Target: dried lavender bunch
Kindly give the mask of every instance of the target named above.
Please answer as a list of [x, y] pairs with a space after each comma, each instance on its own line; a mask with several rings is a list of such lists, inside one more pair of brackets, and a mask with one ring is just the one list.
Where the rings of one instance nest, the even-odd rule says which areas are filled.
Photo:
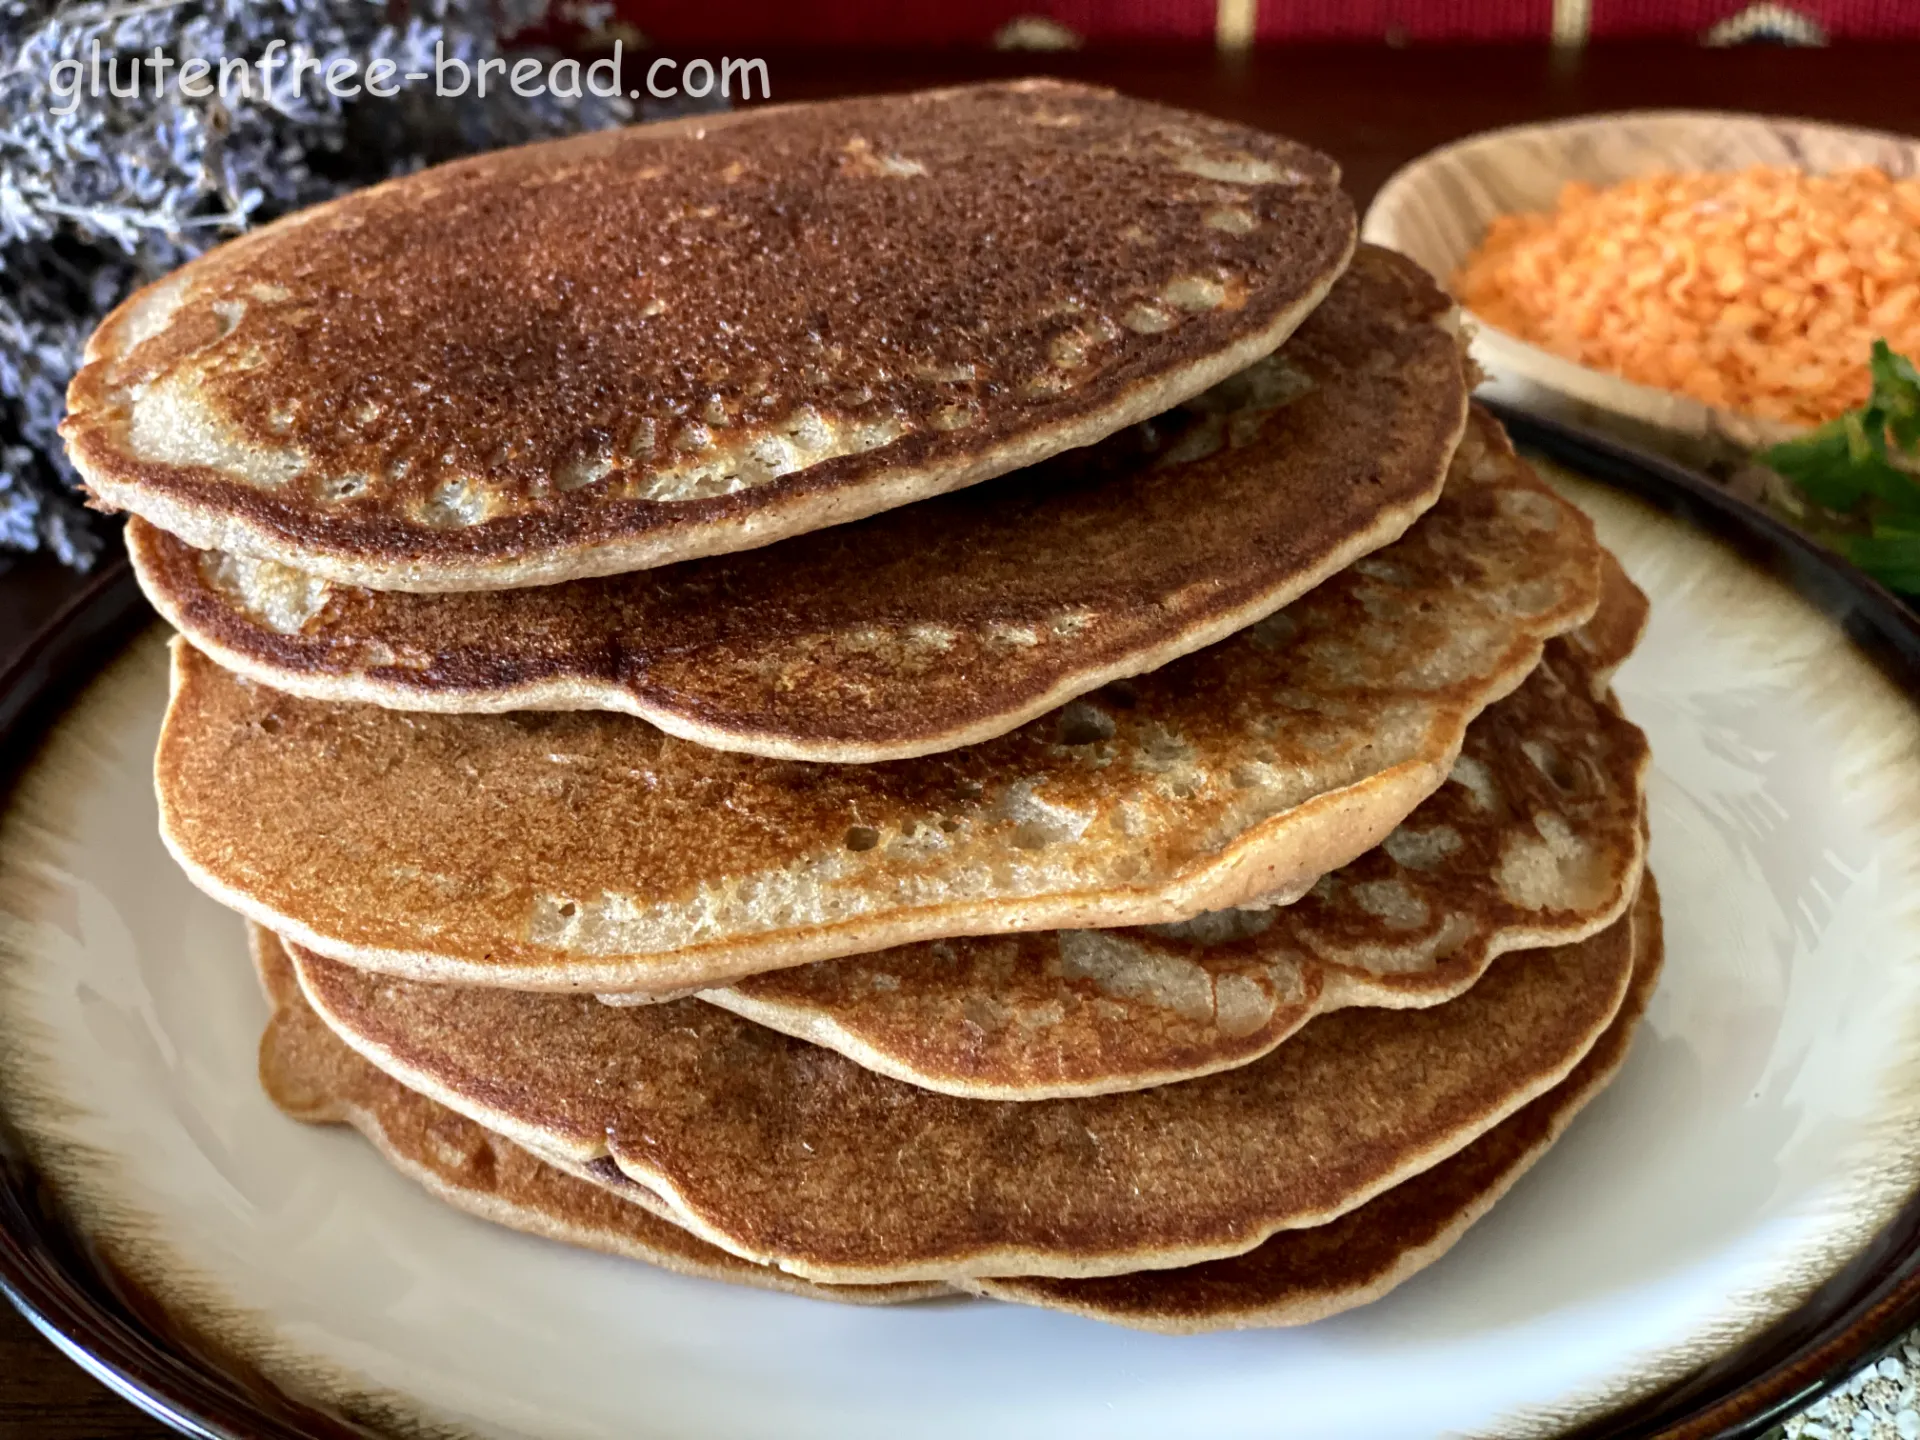
[[[85, 566], [99, 547], [98, 536], [70, 494], [73, 476], [55, 435], [66, 387], [93, 324], [126, 293], [253, 223], [451, 155], [612, 124], [629, 118], [626, 101], [593, 97], [436, 96], [431, 79], [408, 85], [407, 71], [433, 73], [436, 50], [471, 65], [499, 53], [499, 38], [539, 22], [547, 0], [422, 0], [396, 7], [378, 0], [0, 0], [0, 551], [51, 547], [66, 563]], [[239, 59], [255, 65], [275, 40], [323, 60], [395, 61], [399, 95], [340, 100], [310, 70], [296, 87], [287, 68], [274, 71], [272, 89], [193, 98], [172, 83], [157, 92], [145, 65], [138, 94], [65, 97], [54, 92], [55, 61], [119, 60], [124, 90], [129, 63], [160, 51], [174, 61]]]

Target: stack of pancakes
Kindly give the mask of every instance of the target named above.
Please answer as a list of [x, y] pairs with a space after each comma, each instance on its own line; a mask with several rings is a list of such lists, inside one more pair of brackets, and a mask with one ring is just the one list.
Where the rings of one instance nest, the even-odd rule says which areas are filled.
[[699, 1274], [868, 1303], [963, 1291], [1164, 1330], [1299, 1323], [1375, 1297], [1436, 1257], [1539, 1156], [1620, 1065], [1660, 966], [1659, 913], [1643, 872], [1645, 741], [1609, 698], [1646, 606], [1579, 513], [1540, 482], [1468, 396], [1471, 378], [1451, 304], [1411, 262], [1361, 246], [1332, 162], [1293, 142], [1076, 85], [1029, 82], [758, 111], [538, 145], [429, 170], [262, 228], [134, 296], [94, 336], [64, 432], [97, 500], [124, 509], [138, 577], [180, 635], [157, 769], [164, 838], [195, 883], [248, 918], [273, 1011], [260, 1076], [290, 1115], [358, 1126], [395, 1165], [455, 1205], [512, 1226]]

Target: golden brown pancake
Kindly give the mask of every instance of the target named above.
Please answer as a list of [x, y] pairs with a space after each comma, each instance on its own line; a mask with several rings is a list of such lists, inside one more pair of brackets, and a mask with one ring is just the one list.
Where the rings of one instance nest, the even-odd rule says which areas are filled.
[[1273, 351], [1324, 296], [1353, 252], [1355, 217], [1330, 159], [1291, 141], [1086, 86], [1035, 80], [698, 117], [488, 153], [369, 188], [263, 227], [137, 293], [103, 322], [69, 391], [68, 452], [100, 503], [132, 511], [199, 547], [270, 557], [342, 583], [421, 591], [490, 589], [609, 574], [764, 544], [1004, 474], [1167, 409]]
[[1223, 1073], [1129, 1094], [1015, 1104], [952, 1098], [902, 1083], [696, 1000], [615, 1009], [588, 998], [416, 983], [367, 973], [288, 946], [308, 1002], [341, 1038], [401, 1083], [540, 1153], [584, 1165], [606, 1157], [667, 1202], [687, 1229], [743, 1258], [828, 1283], [874, 1283], [989, 1275], [1091, 1276], [1186, 1265], [1246, 1252], [1280, 1230], [1325, 1224], [1447, 1157], [1567, 1076], [1619, 1009], [1633, 965], [1633, 927], [1627, 919], [1575, 945], [1507, 955], [1459, 999], [1425, 1010], [1352, 1009], [1323, 1017], [1266, 1057]]
[[864, 762], [930, 753], [991, 738], [1104, 682], [1148, 670], [1226, 637], [1398, 535], [1436, 499], [1468, 408], [1464, 367], [1449, 302], [1411, 261], [1364, 246], [1351, 268], [1283, 349], [1187, 404], [1093, 446], [978, 487], [759, 550], [560, 586], [431, 596], [341, 587], [273, 562], [194, 548], [135, 517], [127, 532], [137, 576], [162, 615], [220, 663], [291, 694], [423, 710], [609, 709], [637, 715], [676, 735], [718, 748], [793, 759]]
[[1614, 923], [1638, 889], [1644, 853], [1643, 790], [1649, 755], [1643, 734], [1595, 695], [1596, 677], [1567, 641], [1555, 640], [1528, 682], [1473, 721], [1449, 780], [1379, 846], [1322, 879], [1299, 901], [1285, 908], [1217, 912], [1171, 927], [1063, 931], [936, 941], [756, 975], [699, 997], [917, 1086], [980, 1099], [1025, 1100], [1119, 1092], [1226, 1069], [1264, 1055], [1318, 1015], [1355, 1004], [1408, 1008], [1443, 1003], [1473, 984], [1497, 956], [1510, 950], [1571, 943]]
[[306, 1005], [282, 945], [271, 933], [250, 925], [250, 947], [273, 1013], [260, 1047], [260, 1080], [270, 1099], [287, 1115], [310, 1124], [349, 1124], [372, 1142], [390, 1164], [443, 1201], [494, 1223], [573, 1245], [639, 1260], [679, 1273], [854, 1303], [896, 1303], [950, 1293], [940, 1284], [822, 1287], [771, 1267], [747, 1263], [653, 1213], [661, 1204], [632, 1181], [602, 1176], [597, 1184], [568, 1174], [458, 1114], [408, 1090], [342, 1044]]
[[1446, 778], [1468, 721], [1532, 670], [1547, 639], [1585, 621], [1597, 605], [1601, 552], [1583, 515], [1544, 488], [1483, 417], [1462, 441], [1443, 497], [1403, 538], [1230, 639], [1136, 679], [1115, 683], [993, 741], [931, 757], [866, 766], [823, 766], [712, 752], [620, 715], [573, 713], [444, 716], [296, 699], [232, 675], [185, 645], [175, 649], [174, 693], [156, 759], [164, 838], [194, 881], [231, 907], [321, 954], [415, 978], [540, 989], [662, 992], [727, 983], [746, 974], [941, 936], [1182, 921], [1206, 910], [1297, 896], [1321, 875], [1371, 848]]
[[1657, 898], [1649, 875], [1637, 920], [1635, 973], [1626, 1000], [1612, 1023], [1566, 1080], [1448, 1159], [1326, 1226], [1281, 1233], [1245, 1255], [1180, 1269], [1083, 1280], [1028, 1278], [969, 1281], [966, 1288], [994, 1298], [1053, 1308], [1135, 1328], [1174, 1333], [1305, 1324], [1374, 1301], [1438, 1259], [1552, 1146], [1577, 1114], [1619, 1072], [1659, 977], [1663, 957]]
[[[1175, 1333], [1307, 1323], [1374, 1300], [1438, 1258], [1538, 1159], [1623, 1062], [1658, 977], [1661, 958], [1658, 911], [1650, 876], [1636, 921], [1634, 974], [1622, 1008], [1568, 1078], [1448, 1159], [1324, 1226], [1280, 1232], [1244, 1255], [1189, 1267], [1093, 1279], [977, 1279], [963, 1283], [984, 1296], [1060, 1309], [1134, 1327]], [[354, 1123], [400, 1169], [459, 1207], [514, 1228], [716, 1279], [784, 1288], [819, 1298], [874, 1304], [919, 1297], [914, 1286], [817, 1286], [772, 1268], [749, 1264], [640, 1208], [660, 1203], [635, 1182], [599, 1175], [597, 1184], [571, 1178], [465, 1118], [393, 1081], [343, 1044], [311, 1013], [275, 937], [251, 926], [276, 1013], [262, 1044], [262, 1077], [276, 1103], [298, 1119]]]

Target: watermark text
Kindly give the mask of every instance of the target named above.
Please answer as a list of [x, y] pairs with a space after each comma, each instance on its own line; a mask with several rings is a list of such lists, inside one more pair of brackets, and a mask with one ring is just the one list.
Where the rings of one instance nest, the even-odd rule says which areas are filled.
[[[53, 115], [73, 115], [85, 97], [132, 99], [145, 95], [163, 96], [170, 90], [195, 101], [219, 97], [224, 103], [305, 92], [310, 81], [336, 99], [391, 98], [409, 87], [430, 82], [437, 98], [484, 97], [507, 90], [519, 97], [618, 98], [622, 95], [623, 44], [616, 41], [611, 54], [595, 60], [490, 57], [476, 61], [449, 55], [437, 41], [432, 69], [406, 69], [391, 58], [320, 57], [274, 38], [253, 62], [242, 58], [177, 60], [158, 47], [148, 56], [104, 56], [96, 40], [87, 58], [69, 57], [55, 61], [47, 74]], [[624, 91], [628, 100], [718, 97], [745, 100], [772, 98], [768, 63], [761, 58], [677, 59], [662, 56], [647, 64], [642, 88]]]

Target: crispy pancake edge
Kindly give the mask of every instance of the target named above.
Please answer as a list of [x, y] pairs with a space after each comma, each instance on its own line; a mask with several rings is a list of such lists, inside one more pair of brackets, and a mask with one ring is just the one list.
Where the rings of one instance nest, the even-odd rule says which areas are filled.
[[[962, 1098], [1016, 1102], [1114, 1093], [1181, 1081], [1251, 1063], [1289, 1039], [1317, 1015], [1348, 1007], [1426, 1008], [1463, 994], [1501, 954], [1574, 943], [1608, 927], [1630, 907], [1638, 890], [1646, 856], [1645, 791], [1652, 758], [1643, 733], [1624, 716], [1607, 683], [1638, 643], [1649, 615], [1648, 602], [1608, 551], [1604, 553], [1601, 607], [1587, 625], [1549, 643], [1560, 673], [1589, 687], [1598, 723], [1609, 726], [1616, 758], [1632, 768], [1618, 773], [1618, 793], [1631, 796], [1640, 819], [1632, 827], [1630, 849], [1617, 859], [1618, 884], [1604, 906], [1508, 926], [1487, 937], [1474, 966], [1463, 965], [1449, 952], [1446, 983], [1417, 988], [1396, 984], [1396, 974], [1370, 979], [1360, 972], [1308, 961], [1305, 1003], [1275, 1002], [1275, 1015], [1285, 1025], [1259, 1026], [1237, 1048], [1223, 1042], [1206, 1062], [1107, 1073], [1091, 1079], [995, 1081], [978, 1072], [928, 1062], [956, 1052], [943, 1048], [931, 1056], [878, 1039], [853, 1021], [866, 992], [857, 978], [825, 1005], [780, 998], [779, 977], [796, 973], [792, 968], [770, 973], [774, 996], [763, 995], [751, 976], [731, 986], [690, 992], [749, 1020], [844, 1055], [863, 1067], [913, 1085]], [[917, 955], [902, 961], [901, 983], [910, 985], [912, 968], [928, 962]], [[638, 997], [608, 995], [608, 1004], [633, 1004]], [[884, 951], [844, 963], [884, 962]]]
[[[1587, 622], [1598, 606], [1605, 555], [1584, 512], [1555, 497], [1561, 515], [1584, 535], [1594, 559], [1590, 590], [1516, 628], [1497, 668], [1487, 673], [1472, 698], [1435, 707], [1429, 727], [1433, 748], [1262, 819], [1167, 883], [1149, 889], [1122, 884], [1032, 896], [948, 900], [911, 909], [767, 933], [757, 931], [662, 951], [605, 957], [457, 956], [432, 950], [369, 944], [322, 932], [294, 915], [281, 913], [217, 871], [246, 865], [241, 857], [209, 851], [206, 864], [195, 853], [195, 836], [181, 831], [166, 776], [194, 742], [190, 670], [219, 668], [175, 639], [169, 704], [156, 757], [162, 840], [193, 882], [223, 905], [326, 957], [408, 978], [534, 990], [620, 992], [662, 996], [726, 983], [752, 973], [946, 936], [1177, 922], [1209, 910], [1288, 903], [1324, 874], [1380, 843], [1404, 817], [1446, 780], [1472, 717], [1525, 681], [1551, 637]], [[1493, 419], [1481, 413], [1475, 417], [1496, 452], [1531, 476]], [[1553, 493], [1535, 477], [1541, 495]]]
[[[684, 1188], [649, 1163], [650, 1156], [613, 1138], [611, 1119], [570, 1135], [527, 1116], [573, 1116], [567, 1123], [576, 1130], [590, 1106], [585, 1097], [562, 1094], [523, 1096], [491, 1079], [478, 1087], [495, 1097], [457, 1090], [422, 1065], [360, 1032], [352, 1018], [331, 1011], [325, 991], [326, 977], [314, 958], [290, 947], [303, 992], [315, 1012], [345, 1043], [402, 1084], [541, 1155], [565, 1154], [579, 1164], [610, 1156], [623, 1172], [666, 1202], [678, 1222], [703, 1239], [757, 1264], [770, 1264], [819, 1283], [872, 1284], [1009, 1275], [1084, 1278], [1181, 1267], [1243, 1254], [1285, 1230], [1325, 1225], [1444, 1160], [1565, 1079], [1612, 1022], [1626, 998], [1634, 966], [1634, 926], [1626, 916], [1614, 927], [1583, 943], [1592, 964], [1609, 966], [1595, 1013], [1580, 1012], [1580, 1033], [1568, 1035], [1567, 1049], [1494, 1097], [1476, 1096], [1472, 1118], [1439, 1135], [1396, 1150], [1391, 1164], [1375, 1162], [1368, 1181], [1348, 1184], [1337, 1201], [1309, 1209], [1203, 1225], [1203, 1236], [1188, 1221], [1179, 1240], [1129, 1221], [1141, 1234], [1124, 1243], [1107, 1228], [1104, 1242], [1011, 1243], [918, 1236], [915, 1257], [859, 1260], [760, 1248], [688, 1198]], [[931, 1095], [930, 1102], [993, 1106], [991, 1101], [957, 1102]], [[526, 997], [537, 1004], [554, 1002], [552, 997]], [[1526, 963], [1510, 955], [1503, 964]]]
[[[1635, 967], [1626, 999], [1604, 1033], [1566, 1079], [1447, 1160], [1321, 1229], [1280, 1233], [1245, 1255], [1180, 1271], [1147, 1272], [1090, 1280], [978, 1278], [960, 1282], [966, 1292], [1158, 1333], [1177, 1334], [1304, 1325], [1370, 1303], [1437, 1261], [1554, 1145], [1578, 1114], [1621, 1070], [1658, 981], [1663, 959], [1657, 889], [1649, 874], [1635, 910]], [[275, 1024], [306, 1004], [275, 936], [249, 925], [250, 947], [276, 1017], [262, 1041], [262, 1074], [300, 1062], [323, 1067], [324, 1101], [273, 1098], [287, 1113], [308, 1123], [348, 1123], [359, 1129], [394, 1166], [455, 1207], [512, 1228], [708, 1279], [763, 1287], [847, 1303], [895, 1303], [947, 1293], [945, 1286], [847, 1287], [819, 1286], [743, 1261], [688, 1234], [655, 1236], [655, 1227], [676, 1228], [642, 1211], [637, 1246], [620, 1229], [605, 1234], [535, 1208], [490, 1204], [485, 1194], [446, 1185], [418, 1161], [396, 1150], [376, 1106], [358, 1105], [340, 1093], [339, 1065], [361, 1069], [393, 1106], [440, 1110], [434, 1121], [479, 1128], [384, 1076], [347, 1048], [307, 1010], [304, 1017], [318, 1034], [292, 1042], [327, 1046], [323, 1060], [302, 1056], [268, 1065]], [[629, 1203], [643, 1187], [602, 1177], [572, 1181], [585, 1189], [608, 1189]], [[1251, 1264], [1284, 1269], [1291, 1263], [1301, 1272], [1288, 1277], [1237, 1274]], [[668, 1258], [651, 1247], [664, 1241]]]
[[[580, 1178], [542, 1157], [526, 1155], [536, 1170], [524, 1170], [511, 1142], [444, 1108], [404, 1088], [348, 1048], [308, 1010], [278, 937], [249, 923], [249, 951], [273, 1013], [260, 1041], [259, 1079], [270, 1100], [287, 1116], [310, 1125], [347, 1125], [363, 1136], [392, 1168], [456, 1210], [522, 1233], [645, 1263], [674, 1273], [844, 1303], [868, 1305], [903, 1303], [952, 1293], [949, 1287], [934, 1283], [870, 1287], [823, 1287], [767, 1266], [754, 1265], [708, 1244], [660, 1216], [638, 1196], [643, 1186]], [[434, 1131], [428, 1141], [404, 1136], [409, 1118]], [[441, 1148], [483, 1158], [477, 1167], [453, 1161]], [[480, 1179], [457, 1172], [476, 1167]]]
[[[1247, 1255], [1198, 1267], [1192, 1272], [1152, 1272], [1091, 1280], [978, 1279], [962, 1282], [963, 1290], [986, 1297], [1058, 1310], [1109, 1323], [1165, 1334], [1190, 1334], [1232, 1329], [1292, 1327], [1316, 1322], [1375, 1301], [1439, 1260], [1556, 1144], [1577, 1116], [1622, 1070], [1659, 979], [1665, 957], [1656, 887], [1649, 873], [1635, 912], [1635, 974], [1626, 1000], [1611, 1025], [1566, 1079], [1455, 1155], [1318, 1231], [1283, 1232]], [[1289, 1281], [1234, 1273], [1251, 1262], [1285, 1267], [1295, 1249], [1303, 1271]], [[1446, 1197], [1437, 1205], [1431, 1196], [1438, 1187]], [[1319, 1273], [1304, 1268], [1320, 1260]]]
[[[1475, 966], [1457, 965], [1445, 986], [1395, 987], [1396, 974], [1373, 979], [1308, 961], [1305, 969], [1321, 976], [1304, 1005], [1274, 1007], [1296, 1011], [1285, 1028], [1254, 1033], [1242, 1049], [1223, 1042], [1206, 1062], [1109, 1072], [1094, 1079], [1011, 1082], [929, 1065], [902, 1044], [882, 1044], [848, 1022], [843, 1005], [769, 999], [755, 992], [751, 976], [737, 985], [693, 992], [699, 999], [800, 1040], [834, 1050], [863, 1067], [915, 1086], [963, 1098], [1014, 1103], [1117, 1093], [1187, 1080], [1252, 1063], [1288, 1041], [1317, 1016], [1346, 1008], [1425, 1008], [1444, 1003], [1466, 992], [1500, 956], [1519, 950], [1556, 947], [1576, 943], [1609, 927], [1630, 909], [1640, 888], [1646, 858], [1645, 787], [1651, 768], [1651, 753], [1642, 742], [1622, 789], [1632, 794], [1642, 821], [1633, 828], [1631, 849], [1618, 859], [1619, 882], [1605, 905], [1582, 911], [1567, 911], [1561, 923], [1512, 924], [1493, 931], [1481, 945]], [[863, 997], [856, 991], [850, 1002], [856, 1007]], [[627, 997], [610, 997], [617, 1004]]]
[[[931, 754], [993, 738], [1110, 681], [1150, 671], [1225, 638], [1272, 613], [1354, 562], [1399, 538], [1441, 494], [1450, 460], [1470, 421], [1465, 368], [1455, 376], [1457, 393], [1433, 408], [1452, 412], [1450, 430], [1434, 430], [1427, 464], [1408, 467], [1428, 474], [1424, 487], [1384, 506], [1309, 565], [1230, 608], [1200, 613], [1157, 642], [1114, 656], [1055, 664], [1053, 680], [1043, 690], [1008, 697], [985, 714], [963, 715], [896, 734], [838, 734], [775, 724], [749, 725], [712, 713], [703, 696], [647, 679], [647, 651], [622, 656], [617, 678], [571, 660], [561, 670], [531, 679], [443, 680], [433, 668], [332, 669], [331, 647], [390, 638], [379, 631], [329, 633], [323, 641], [271, 631], [204, 579], [197, 551], [135, 514], [126, 528], [126, 546], [140, 587], [164, 619], [224, 667], [295, 696], [400, 709], [457, 713], [499, 713], [523, 710], [602, 710], [633, 715], [694, 744], [775, 758], [838, 763], [866, 763]], [[1436, 333], [1458, 329], [1454, 312], [1443, 311], [1428, 322]], [[499, 662], [510, 673], [518, 657], [504, 651]], [[1191, 606], [1185, 587], [1177, 599]], [[655, 643], [671, 649], [671, 635]]]

